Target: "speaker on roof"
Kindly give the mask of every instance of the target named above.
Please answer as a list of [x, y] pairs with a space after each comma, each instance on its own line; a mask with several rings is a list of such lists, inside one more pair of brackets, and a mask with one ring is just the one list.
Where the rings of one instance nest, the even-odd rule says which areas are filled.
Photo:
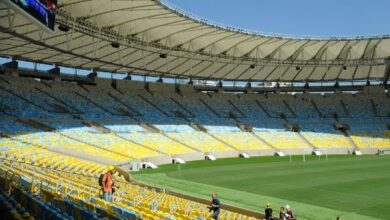
[[120, 46], [121, 45], [117, 42], [111, 42], [111, 46], [114, 48], [119, 48]]
[[69, 26], [60, 24], [58, 27], [59, 30], [63, 32], [68, 32], [70, 30]]
[[3, 64], [4, 67], [12, 69], [18, 69], [18, 62], [15, 60], [13, 60], [9, 62]]
[[96, 71], [93, 71], [86, 76], [89, 78], [93, 78], [97, 77], [97, 75]]
[[48, 70], [47, 72], [51, 75], [56, 76], [60, 76], [60, 68], [57, 66], [56, 66], [53, 68]]
[[128, 80], [132, 80], [132, 76], [129, 74], [123, 79]]

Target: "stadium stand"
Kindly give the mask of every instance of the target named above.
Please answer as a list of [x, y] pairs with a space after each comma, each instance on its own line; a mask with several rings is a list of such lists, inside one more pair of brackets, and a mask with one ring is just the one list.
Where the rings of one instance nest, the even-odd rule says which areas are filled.
[[301, 124], [300, 126], [301, 130], [301, 134], [311, 143], [318, 149], [329, 148], [346, 148], [351, 149], [352, 147], [345, 136], [344, 136], [342, 132], [335, 130], [333, 126], [330, 124], [323, 124], [320, 123], [316, 124]]
[[[68, 162], [65, 169], [59, 166], [60, 162], [57, 157], [48, 157], [47, 163], [39, 164], [34, 164], [26, 160], [14, 161], [2, 158], [2, 164], [0, 168], [0, 182], [1, 188], [7, 190], [1, 192], [0, 207], [5, 209], [7, 215], [18, 216], [28, 212], [39, 219], [100, 219], [104, 217], [111, 219], [157, 219], [161, 218], [170, 219], [194, 219], [198, 218], [207, 219], [208, 211], [204, 204], [194, 202], [161, 192], [127, 182], [122, 176], [116, 174], [116, 185], [118, 189], [114, 197], [114, 203], [110, 204], [99, 198], [100, 189], [96, 180], [105, 167], [86, 161], [61, 159]], [[222, 210], [221, 219], [255, 219], [244, 215]], [[40, 157], [37, 161], [45, 160]]]
[[[238, 95], [214, 93], [209, 94], [192, 92], [181, 95], [174, 92], [153, 93], [144, 89], [119, 91], [110, 87], [82, 86], [71, 83], [66, 83], [39, 81], [29, 78], [2, 76], [1, 87], [1, 106], [8, 106], [7, 111], [2, 112], [4, 117], [24, 118], [36, 121], [47, 126], [48, 130], [29, 124], [7, 119], [4, 124], [11, 124], [3, 127], [1, 133], [13, 136], [13, 140], [57, 151], [72, 153], [80, 153], [91, 156], [97, 156], [119, 163], [125, 163], [132, 160], [168, 155], [172, 156], [201, 152], [205, 153], [230, 151], [267, 150], [305, 149], [312, 148], [318, 149], [341, 148], [353, 150], [354, 146], [348, 139], [348, 133], [359, 148], [366, 148], [364, 143], [369, 135], [380, 138], [374, 146], [382, 148], [387, 147], [387, 133], [386, 122], [379, 128], [366, 126], [359, 129], [359, 125], [348, 119], [357, 118], [371, 120], [381, 116], [385, 110], [380, 107], [374, 108], [377, 102], [387, 103], [387, 97], [360, 95], [340, 94], [333, 96], [333, 102], [326, 96], [304, 94], [291, 96], [242, 94]], [[334, 124], [341, 121], [350, 126], [351, 130], [345, 133], [335, 129]], [[285, 127], [289, 125], [297, 126], [300, 130], [294, 132]], [[245, 124], [249, 129], [243, 130], [238, 125]], [[174, 114], [181, 111], [181, 115]], [[64, 111], [58, 112], [61, 107]]]
[[[345, 110], [340, 102], [331, 104], [330, 99], [307, 94], [284, 97], [276, 95], [266, 97], [249, 94], [233, 95], [192, 93], [184, 96], [173, 93], [161, 93], [156, 96], [146, 91], [118, 91], [111, 88], [100, 90], [95, 86], [81, 87], [75, 84], [55, 82], [56, 86], [46, 86], [50, 83], [25, 78], [1, 76], [12, 84], [1, 84], [2, 94], [1, 105], [9, 108], [2, 108], [0, 128], [1, 132], [0, 154], [2, 162], [1, 169], [3, 190], [12, 185], [12, 190], [1, 192], [5, 202], [7, 215], [18, 216], [27, 213], [39, 217], [55, 216], [56, 219], [97, 219], [103, 216], [113, 219], [126, 217], [130, 219], [140, 218], [145, 219], [166, 218], [174, 216], [179, 219], [207, 218], [208, 210], [201, 204], [129, 183], [121, 177], [117, 184], [123, 189], [115, 195], [115, 203], [109, 204], [100, 199], [96, 180], [105, 168], [104, 164], [125, 165], [134, 160], [142, 160], [155, 157], [182, 155], [197, 153], [209, 154], [235, 151], [239, 152], [296, 150], [303, 149], [353, 149], [346, 135], [349, 135], [359, 149], [385, 149], [390, 147], [390, 138], [385, 117], [380, 120], [372, 107], [373, 102], [388, 102], [385, 97], [378, 96], [372, 101], [370, 96], [359, 95], [354, 96], [339, 94], [337, 98], [345, 100]], [[221, 219], [252, 219], [241, 214], [223, 211]], [[335, 123], [348, 124], [348, 132], [344, 133], [334, 128]], [[83, 176], [77, 184], [79, 189], [75, 188], [74, 182], [78, 174]], [[7, 180], [9, 173], [15, 174], [17, 181]], [[188, 117], [175, 115], [175, 111], [186, 112]], [[289, 124], [298, 127], [297, 131], [289, 130]], [[56, 112], [59, 107], [70, 111]], [[377, 107], [378, 115], [383, 114], [381, 109]]]
[[350, 134], [353, 140], [360, 149], [365, 148], [375, 148], [373, 149], [390, 148], [390, 133], [388, 129], [386, 124], [378, 122], [379, 123], [357, 123], [351, 122], [353, 123], [349, 123], [350, 129]]
[[[353, 148], [344, 133], [335, 129], [333, 124], [352, 118], [367, 118], [367, 120], [383, 115], [381, 108], [373, 108], [376, 102], [388, 103], [387, 97], [360, 95], [338, 94], [333, 102], [327, 96], [309, 95], [308, 94], [291, 96], [271, 95], [266, 96], [250, 94], [246, 95], [191, 93], [180, 95], [174, 92], [154, 93], [143, 90], [116, 90], [110, 87], [102, 89], [95, 86], [81, 86], [71, 83], [48, 82], [25, 78], [2, 76], [10, 85], [1, 80], [2, 97], [1, 104], [9, 107], [7, 111], [3, 111], [3, 115], [19, 118], [34, 119], [53, 129], [49, 131], [24, 123], [5, 120], [5, 124], [13, 124], [3, 128], [2, 133], [13, 136], [15, 140], [54, 150], [59, 149], [91, 155], [100, 155], [114, 161], [121, 162], [163, 155], [189, 154], [195, 152], [220, 152], [232, 150], [244, 151], [249, 150], [316, 148]], [[359, 133], [364, 140], [370, 131], [382, 133], [378, 136], [386, 138], [386, 124], [382, 124], [380, 132], [374, 127], [364, 127], [358, 130], [352, 120], [345, 124], [350, 124], [352, 140], [359, 142], [357, 146], [363, 146], [362, 140], [358, 140]], [[299, 132], [286, 129], [286, 124], [298, 126]], [[56, 106], [70, 111], [57, 112], [52, 107]], [[244, 130], [238, 127], [243, 124], [252, 129]], [[378, 142], [377, 146], [387, 147], [385, 138], [384, 143]], [[186, 114], [175, 115], [175, 113], [180, 111]], [[199, 125], [202, 129], [197, 128], [190, 125]]]

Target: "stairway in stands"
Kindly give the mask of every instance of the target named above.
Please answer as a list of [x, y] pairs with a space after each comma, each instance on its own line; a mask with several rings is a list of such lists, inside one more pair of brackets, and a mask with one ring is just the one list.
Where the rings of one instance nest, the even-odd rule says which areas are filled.
[[351, 138], [350, 134], [348, 130], [344, 130], [346, 131], [343, 131], [344, 136], [345, 136], [350, 144], [354, 149], [355, 150], [359, 150], [359, 148], [352, 138]]
[[206, 128], [199, 124], [190, 123], [189, 125], [194, 129], [198, 131], [204, 132], [207, 135], [218, 142], [223, 144], [225, 146], [233, 150], [238, 150], [237, 148], [226, 142], [210, 133], [208, 131]]

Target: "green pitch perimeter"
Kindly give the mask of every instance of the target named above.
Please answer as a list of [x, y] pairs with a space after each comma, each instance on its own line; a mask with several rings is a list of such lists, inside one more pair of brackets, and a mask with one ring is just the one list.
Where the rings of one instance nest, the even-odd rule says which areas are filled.
[[263, 212], [266, 203], [271, 202], [276, 214], [280, 207], [289, 203], [300, 219], [329, 219], [334, 220], [338, 215], [343, 219], [390, 219], [390, 156], [342, 156], [330, 155], [327, 161], [324, 156], [320, 157], [306, 156], [306, 162], [302, 161], [302, 156], [294, 156], [291, 163], [289, 157], [280, 158], [276, 157], [259, 157], [247, 159], [232, 158], [213, 161], [201, 161], [189, 162], [183, 165], [165, 165], [156, 170], [146, 170], [132, 174], [135, 178], [142, 182], [199, 197], [209, 199], [210, 192], [214, 191], [218, 193], [223, 203], [229, 204], [248, 209]]

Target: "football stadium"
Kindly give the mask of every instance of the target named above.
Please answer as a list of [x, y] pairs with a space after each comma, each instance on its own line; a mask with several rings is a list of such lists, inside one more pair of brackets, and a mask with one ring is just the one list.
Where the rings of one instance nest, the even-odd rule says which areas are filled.
[[390, 35], [323, 38], [265, 34], [219, 24], [194, 15], [161, 0], [2, 0], [0, 7], [0, 219], [85, 220], [94, 219], [181, 220], [330, 219], [390, 219], [390, 102], [388, 86], [390, 73]]

